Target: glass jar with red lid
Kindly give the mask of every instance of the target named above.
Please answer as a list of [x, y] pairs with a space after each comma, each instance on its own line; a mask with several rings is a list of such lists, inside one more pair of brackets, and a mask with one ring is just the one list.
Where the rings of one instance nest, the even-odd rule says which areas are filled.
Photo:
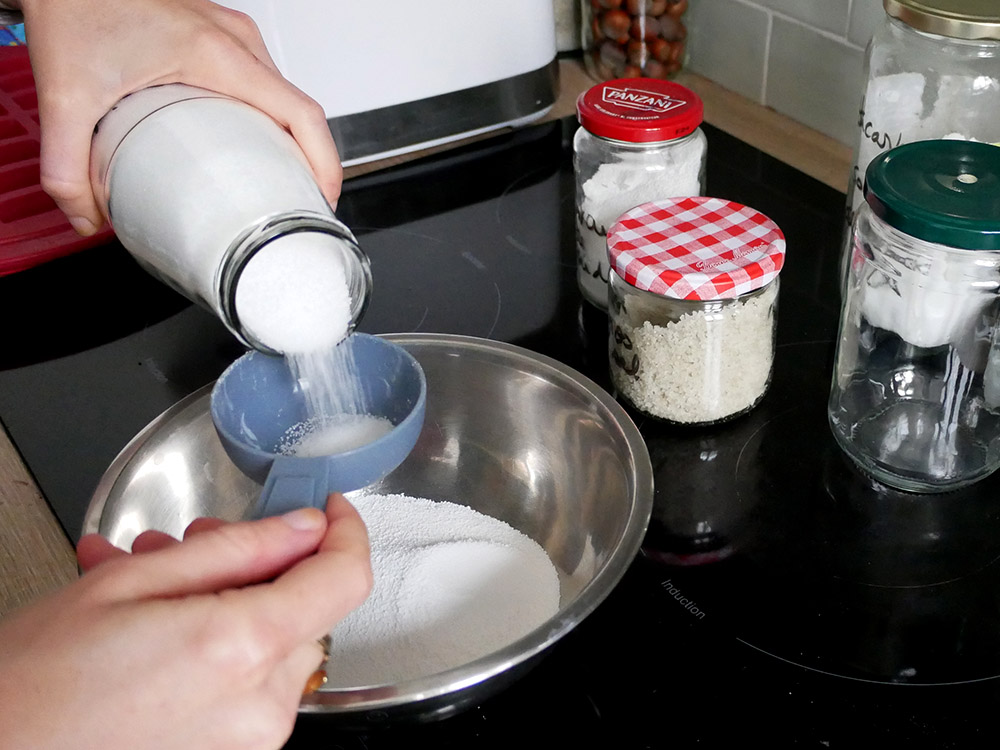
[[698, 196], [646, 203], [627, 212], [609, 231], [610, 281], [610, 374], [619, 398], [646, 415], [679, 424], [709, 424], [731, 419], [751, 410], [762, 399], [770, 383], [774, 355], [779, 273], [784, 264], [785, 237], [776, 224], [757, 210], [725, 199]]
[[574, 136], [574, 166], [576, 185], [576, 232], [578, 283], [584, 299], [602, 310], [607, 310], [608, 290], [607, 230], [629, 209], [649, 201], [703, 193], [707, 140], [700, 126], [703, 118], [703, 103], [696, 93], [675, 82], [638, 78], [613, 80], [593, 86], [578, 98], [577, 110], [580, 127]]

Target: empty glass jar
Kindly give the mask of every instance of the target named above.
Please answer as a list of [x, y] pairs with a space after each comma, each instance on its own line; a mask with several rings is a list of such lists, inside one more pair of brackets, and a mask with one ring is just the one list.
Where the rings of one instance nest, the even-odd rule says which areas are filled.
[[875, 158], [867, 170], [863, 203], [855, 223], [829, 407], [830, 424], [837, 442], [861, 469], [885, 484], [915, 493], [953, 490], [987, 476], [1000, 466], [1000, 338], [996, 334], [1000, 297], [1000, 147], [963, 141], [931, 140], [902, 145]]

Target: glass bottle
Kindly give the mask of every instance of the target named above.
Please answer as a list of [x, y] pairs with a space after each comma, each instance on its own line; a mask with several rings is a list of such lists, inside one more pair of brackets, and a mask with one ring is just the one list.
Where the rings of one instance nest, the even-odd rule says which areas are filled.
[[577, 283], [585, 300], [602, 310], [608, 309], [608, 288], [607, 231], [625, 211], [645, 202], [675, 197], [702, 194], [704, 187], [707, 140], [700, 126], [703, 118], [703, 104], [698, 95], [678, 83], [649, 79], [622, 79], [595, 85], [578, 98], [577, 111], [581, 126], [574, 135], [574, 167], [576, 186]]
[[667, 79], [676, 75], [685, 64], [687, 30], [683, 20], [689, 0], [581, 0], [582, 17], [581, 38], [585, 64], [590, 75], [599, 80], [643, 77]]
[[689, 197], [646, 203], [625, 213], [609, 232], [610, 278], [610, 372], [618, 397], [645, 415], [675, 423], [708, 424], [731, 419], [752, 409], [765, 395], [773, 369], [779, 273], [784, 263], [785, 241], [781, 230], [763, 214], [737, 203], [713, 197]]
[[885, 16], [867, 46], [865, 62], [865, 88], [859, 111], [857, 142], [847, 198], [842, 275], [846, 273], [854, 217], [863, 203], [863, 182], [866, 169], [875, 156], [896, 146], [918, 140], [947, 138], [1000, 143], [1000, 4], [978, 0], [883, 0]]
[[956, 489], [989, 475], [1000, 465], [1000, 338], [996, 334], [1000, 296], [1000, 147], [963, 141], [932, 140], [906, 144], [877, 156], [867, 169], [863, 204], [856, 219], [829, 405], [829, 421], [838, 444], [861, 469], [882, 483], [911, 492], [932, 492]]
[[[144, 89], [122, 99], [99, 123], [92, 141], [92, 184], [119, 240], [146, 270], [195, 302], [215, 313], [235, 336], [250, 347], [273, 352], [241, 319], [236, 293], [244, 273], [256, 260], [280, 252], [294, 274], [312, 259], [333, 260], [342, 269], [350, 298], [350, 329], [356, 325], [368, 304], [372, 283], [370, 264], [350, 230], [334, 216], [294, 138], [270, 117], [247, 104], [209, 91], [176, 83]], [[293, 308], [302, 301], [289, 294], [272, 304]], [[302, 278], [302, 286], [316, 283], [316, 278]], [[325, 321], [304, 321], [323, 326]]]

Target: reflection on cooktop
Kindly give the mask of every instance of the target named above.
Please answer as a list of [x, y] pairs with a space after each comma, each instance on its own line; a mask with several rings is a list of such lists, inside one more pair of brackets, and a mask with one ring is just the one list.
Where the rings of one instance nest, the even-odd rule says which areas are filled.
[[770, 656], [820, 673], [858, 680], [910, 685], [940, 685], [996, 679], [1000, 674], [1000, 563], [1000, 508], [997, 504], [1000, 476], [948, 495], [915, 495], [890, 489], [859, 472], [837, 447], [828, 429], [825, 407], [830, 341], [786, 347], [777, 357], [774, 391], [783, 394], [794, 383], [804, 397], [793, 401], [769, 397], [749, 419], [699, 437], [681, 439], [662, 427], [645, 426], [656, 473], [658, 504], [645, 546], [646, 556], [665, 564], [702, 567], [688, 576], [672, 575], [668, 595], [680, 591], [716, 630]]

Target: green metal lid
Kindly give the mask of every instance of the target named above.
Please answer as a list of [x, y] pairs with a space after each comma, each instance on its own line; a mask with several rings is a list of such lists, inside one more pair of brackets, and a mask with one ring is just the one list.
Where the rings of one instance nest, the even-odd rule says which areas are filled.
[[919, 31], [965, 40], [1000, 40], [1000, 2], [996, 0], [882, 0], [886, 13]]
[[955, 140], [928, 140], [909, 143], [882, 153], [871, 162], [867, 170], [864, 191], [865, 199], [877, 217], [903, 233], [925, 241], [963, 249], [1000, 250], [1000, 147], [984, 143]]

